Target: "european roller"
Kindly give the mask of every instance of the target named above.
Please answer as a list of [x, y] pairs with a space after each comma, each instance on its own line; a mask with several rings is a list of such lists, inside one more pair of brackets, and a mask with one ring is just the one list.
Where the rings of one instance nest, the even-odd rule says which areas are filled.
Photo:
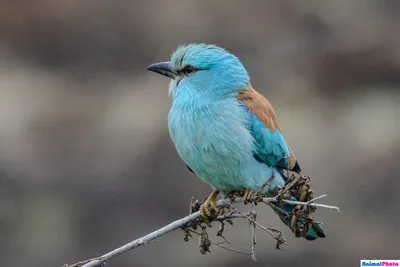
[[[248, 73], [238, 58], [224, 49], [214, 45], [204, 44], [191, 44], [178, 47], [171, 57], [170, 61], [152, 64], [146, 69], [171, 78], [169, 91], [173, 101], [168, 117], [168, 124], [170, 136], [177, 152], [189, 169], [214, 189], [214, 190], [200, 208], [203, 217], [211, 217], [210, 209], [218, 213], [216, 205], [216, 197], [220, 192], [225, 196], [232, 192], [243, 191], [247, 199], [268, 181], [261, 192], [267, 196], [275, 196], [280, 188], [285, 185], [286, 179], [283, 172], [287, 169], [296, 172], [300, 172], [300, 167], [293, 153], [285, 140], [273, 108], [269, 101], [254, 89], [251, 85]], [[308, 240], [314, 240], [320, 237], [325, 237], [324, 232], [319, 225], [313, 223], [304, 237]], [[286, 211], [291, 211], [294, 207], [290, 205], [277, 203], [276, 206]], [[290, 220], [278, 213], [282, 221], [290, 227]]]

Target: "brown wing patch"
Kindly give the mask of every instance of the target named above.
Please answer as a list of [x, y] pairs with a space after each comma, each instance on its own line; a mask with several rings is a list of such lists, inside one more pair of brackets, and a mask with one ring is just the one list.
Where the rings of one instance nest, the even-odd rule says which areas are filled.
[[250, 86], [248, 90], [240, 90], [237, 99], [243, 103], [247, 107], [251, 113], [255, 114], [266, 127], [274, 133], [276, 129], [280, 130], [278, 121], [277, 121], [275, 113], [269, 101], [255, 90]]
[[[278, 122], [276, 115], [271, 104], [265, 97], [260, 94], [253, 88], [250, 85], [249, 88], [245, 90], [240, 90], [237, 99], [243, 103], [249, 110], [252, 113], [257, 116], [260, 121], [272, 132], [275, 132], [277, 129], [283, 136], [283, 133]], [[297, 161], [289, 145], [287, 145], [288, 149], [289, 149], [290, 155], [288, 159], [289, 165], [289, 169], [293, 169], [295, 166]]]

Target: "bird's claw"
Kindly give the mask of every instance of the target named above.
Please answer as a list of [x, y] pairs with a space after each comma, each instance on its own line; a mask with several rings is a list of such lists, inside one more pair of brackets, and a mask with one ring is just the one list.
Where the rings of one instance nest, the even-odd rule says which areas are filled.
[[245, 189], [244, 192], [244, 203], [245, 205], [252, 202], [253, 200], [253, 191], [250, 189]]
[[[220, 211], [217, 206], [216, 203], [216, 196], [217, 196], [219, 192], [218, 190], [214, 190], [211, 194], [200, 207], [200, 214], [202, 219], [209, 222], [210, 220], [214, 218], [214, 217], [212, 214], [212, 210], [214, 211], [216, 215], [218, 215]], [[210, 211], [210, 207], [211, 205], [211, 209]]]

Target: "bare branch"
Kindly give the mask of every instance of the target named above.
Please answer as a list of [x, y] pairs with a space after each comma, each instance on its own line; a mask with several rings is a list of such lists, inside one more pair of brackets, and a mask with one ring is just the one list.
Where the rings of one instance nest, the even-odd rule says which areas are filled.
[[[251, 222], [250, 225], [251, 225], [252, 233], [252, 243], [251, 252], [251, 256], [254, 261], [257, 261], [256, 256], [256, 246], [257, 242], [256, 237], [256, 224], [253, 222]], [[254, 213], [253, 218], [255, 222], [256, 220], [256, 213]]]
[[[131, 242], [118, 248], [99, 257], [89, 261], [88, 263], [86, 260], [84, 265], [65, 265], [66, 267], [70, 267], [74, 266], [78, 267], [95, 267], [100, 266], [108, 260], [126, 252], [144, 245], [157, 238], [168, 233], [179, 229], [188, 223], [192, 222], [200, 217], [200, 212], [195, 212], [181, 219], [175, 221], [157, 230]], [[231, 203], [232, 201], [229, 199], [222, 199], [217, 202], [217, 207], [221, 207]]]
[[316, 197], [308, 201], [308, 203], [310, 203], [314, 202], [314, 201], [322, 198], [327, 197], [327, 194], [323, 194], [325, 195], [322, 195], [318, 197]]
[[[155, 242], [154, 240], [159, 237], [176, 230], [184, 227], [200, 218], [200, 212], [196, 211], [181, 219], [175, 221], [157, 230], [118, 248], [99, 257], [86, 260], [70, 265], [64, 265], [64, 267], [95, 267], [100, 266], [110, 259], [136, 248]], [[245, 218], [249, 219], [253, 226], [257, 226], [277, 240], [277, 248], [286, 242], [281, 233], [281, 232], [272, 228], [268, 228], [260, 224], [250, 216], [255, 212], [251, 211], [248, 213], [242, 213], [232, 206], [232, 203], [241, 202], [245, 200], [239, 196], [233, 199], [228, 198], [217, 201], [217, 207], [229, 207], [236, 212], [231, 212], [226, 215], [219, 216], [213, 220], [222, 222], [226, 221], [232, 224], [231, 219], [238, 218]], [[268, 204], [282, 201], [289, 204], [304, 206], [319, 207], [340, 211], [338, 207], [314, 203], [312, 202], [322, 197], [315, 198], [307, 202], [294, 201], [275, 197], [271, 198], [263, 198], [259, 200]], [[252, 253], [249, 254], [255, 259], [255, 248], [256, 242], [255, 233], [252, 239], [253, 243], [252, 248]], [[220, 244], [213, 242], [218, 246], [222, 247]], [[224, 247], [226, 249], [233, 251], [235, 250]], [[246, 254], [245, 252], [241, 252], [235, 251], [239, 253]], [[292, 186], [293, 182], [289, 185]]]
[[329, 209], [335, 210], [339, 212], [340, 212], [340, 208], [336, 206], [332, 206], [323, 204], [313, 203], [305, 202], [295, 201], [283, 199], [282, 201], [288, 204], [304, 206], [317, 207]]

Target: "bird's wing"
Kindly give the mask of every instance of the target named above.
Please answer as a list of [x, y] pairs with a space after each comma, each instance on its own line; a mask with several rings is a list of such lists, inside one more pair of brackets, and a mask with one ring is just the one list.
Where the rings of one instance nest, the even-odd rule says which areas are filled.
[[253, 136], [256, 142], [256, 150], [254, 153], [254, 157], [261, 162], [263, 162], [270, 166], [275, 166], [283, 169], [287, 169], [298, 172], [301, 171], [297, 161], [292, 151], [285, 141], [275, 113], [269, 101], [250, 86], [247, 90], [240, 90], [237, 98], [247, 109], [251, 115], [252, 113], [250, 129]]

